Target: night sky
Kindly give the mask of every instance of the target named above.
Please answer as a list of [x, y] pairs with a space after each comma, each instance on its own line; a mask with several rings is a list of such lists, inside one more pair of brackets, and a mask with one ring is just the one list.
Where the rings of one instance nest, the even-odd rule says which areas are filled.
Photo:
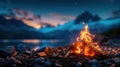
[[[69, 20], [72, 20], [77, 16], [83, 12], [87, 10], [88, 11], [92, 12], [93, 14], [97, 14], [101, 16], [103, 18], [107, 18], [111, 16], [111, 12], [114, 11], [120, 10], [120, 0], [0, 0], [0, 13], [4, 13], [7, 12], [7, 9], [18, 8], [20, 8], [27, 11], [33, 12], [34, 14], [38, 14], [42, 16], [43, 20], [46, 22], [54, 22], [63, 23]], [[57, 15], [57, 19], [56, 17]]]

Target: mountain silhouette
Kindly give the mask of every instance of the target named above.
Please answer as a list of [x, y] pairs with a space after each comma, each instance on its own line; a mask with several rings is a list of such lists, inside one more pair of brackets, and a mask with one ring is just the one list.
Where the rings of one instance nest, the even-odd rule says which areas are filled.
[[35, 31], [35, 29], [25, 24], [20, 20], [17, 20], [13, 18], [14, 19], [8, 19], [10, 20], [5, 19], [3, 15], [0, 15], [0, 32], [1, 30], [0, 35], [0, 39], [27, 39], [31, 38], [29, 39], [38, 38], [42, 38], [42, 36], [45, 36], [39, 32]]
[[94, 16], [93, 14], [88, 11], [86, 11], [77, 16], [75, 20], [75, 24], [80, 24], [78, 23], [84, 22], [95, 21], [99, 21], [101, 18], [97, 15]]

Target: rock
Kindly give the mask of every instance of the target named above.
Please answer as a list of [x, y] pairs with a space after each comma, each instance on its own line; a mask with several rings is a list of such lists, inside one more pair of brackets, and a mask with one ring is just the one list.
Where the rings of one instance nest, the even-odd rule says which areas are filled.
[[9, 56], [8, 53], [2, 50], [0, 50], [0, 56], [1, 58], [5, 58]]
[[38, 52], [40, 53], [36, 53], [41, 57], [47, 56], [48, 55], [44, 52]]
[[43, 65], [35, 64], [34, 63], [34, 67], [45, 67]]
[[13, 51], [15, 52], [11, 55], [14, 57], [17, 56], [18, 52], [17, 51]]
[[13, 57], [10, 58], [14, 61], [14, 62], [18, 64], [22, 64], [22, 62]]
[[59, 54], [60, 53], [53, 52], [53, 57], [57, 57]]
[[15, 46], [15, 48], [16, 50], [21, 52], [26, 50], [26, 48], [25, 44], [19, 44]]
[[94, 59], [89, 61], [91, 67], [99, 67], [99, 63], [98, 60]]
[[35, 63], [40, 64], [38, 65], [43, 65], [45, 61], [43, 57], [42, 57], [35, 59]]
[[31, 51], [27, 50], [24, 52], [24, 54], [29, 55], [32, 53]]
[[76, 67], [81, 67], [81, 63], [79, 62], [77, 62], [76, 65]]
[[90, 65], [88, 61], [83, 61], [81, 65], [81, 67], [89, 67]]
[[56, 62], [55, 67], [62, 67], [62, 65], [61, 65], [57, 63]]
[[53, 48], [50, 47], [46, 47], [44, 50], [44, 52], [48, 53], [53, 52]]
[[37, 50], [36, 52], [44, 52], [42, 51], [46, 52], [53, 51], [53, 48], [49, 47], [44, 47], [42, 48]]
[[13, 46], [7, 46], [5, 50], [10, 56], [11, 56], [15, 55], [16, 51], [15, 47]]
[[112, 59], [114, 60], [113, 61], [116, 63], [120, 63], [120, 58], [116, 57]]
[[46, 61], [44, 66], [47, 67], [51, 67], [52, 65], [52, 63], [48, 60]]
[[76, 63], [75, 62], [71, 62], [70, 65], [71, 67], [75, 67]]

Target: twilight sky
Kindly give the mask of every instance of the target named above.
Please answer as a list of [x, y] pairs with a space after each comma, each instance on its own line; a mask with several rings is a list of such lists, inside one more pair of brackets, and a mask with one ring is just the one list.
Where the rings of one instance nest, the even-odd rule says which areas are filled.
[[92, 12], [93, 14], [97, 14], [101, 16], [103, 18], [107, 18], [111, 16], [111, 12], [114, 11], [120, 10], [120, 0], [0, 0], [0, 13], [6, 13], [7, 11], [7, 9], [18, 8], [20, 8], [27, 11], [32, 12], [35, 14], [38, 14], [42, 16], [42, 21], [51, 23], [55, 23], [56, 24], [61, 23], [61, 24], [70, 20], [72, 20], [77, 16], [83, 12], [87, 10], [88, 11]]

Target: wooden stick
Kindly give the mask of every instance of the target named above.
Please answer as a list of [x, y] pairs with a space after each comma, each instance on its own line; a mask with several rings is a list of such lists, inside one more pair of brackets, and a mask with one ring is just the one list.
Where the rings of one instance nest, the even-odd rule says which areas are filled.
[[98, 50], [98, 49], [94, 47], [92, 43], [85, 42], [87, 46], [93, 49], [94, 51], [99, 53], [100, 54], [105, 55], [105, 54], [102, 50]]
[[68, 50], [64, 57], [65, 58], [70, 54], [70, 50]]

